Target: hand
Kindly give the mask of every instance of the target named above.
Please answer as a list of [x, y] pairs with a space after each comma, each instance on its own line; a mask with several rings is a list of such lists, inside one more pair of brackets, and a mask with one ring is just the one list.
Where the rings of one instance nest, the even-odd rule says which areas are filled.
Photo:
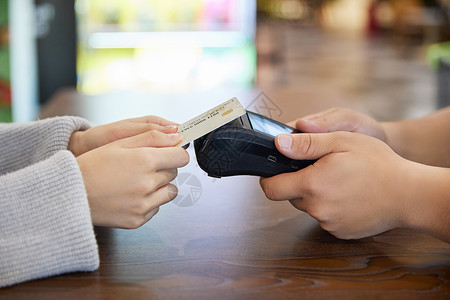
[[137, 228], [144, 224], [154, 216], [158, 211], [159, 206], [174, 199], [177, 194], [177, 188], [170, 183], [177, 175], [177, 168], [185, 166], [189, 161], [189, 156], [186, 150], [180, 147], [170, 147], [181, 141], [181, 134], [165, 134], [155, 129], [135, 136], [118, 140], [80, 155], [77, 160], [81, 170], [85, 185], [94, 225], [124, 228]]
[[315, 133], [322, 133], [340, 131], [346, 131], [364, 134], [370, 136], [380, 139], [382, 141], [386, 142], [386, 134], [381, 124], [372, 118], [362, 113], [345, 108], [334, 108], [315, 114], [303, 117], [289, 123], [290, 126], [295, 128], [302, 132]]
[[152, 130], [157, 130], [166, 133], [175, 133], [177, 130], [177, 124], [156, 116], [148, 116], [144, 117], [124, 120], [104, 125], [93, 127], [85, 131], [78, 131], [73, 133], [70, 139], [68, 148], [76, 157], [86, 152], [117, 140], [133, 136]]
[[400, 157], [384, 143], [376, 139], [361, 134], [344, 132], [334, 132], [336, 133], [280, 135], [276, 137], [276, 146], [279, 151], [288, 157], [295, 159], [319, 159], [313, 165], [293, 173], [287, 173], [268, 178], [261, 179], [260, 183], [267, 197], [272, 200], [289, 200], [298, 209], [306, 212], [319, 221], [321, 227], [337, 237], [345, 239], [361, 238], [377, 234], [393, 228], [404, 226], [407, 220], [406, 207], [406, 199], [415, 198], [406, 187], [410, 180], [408, 176], [418, 174], [411, 168], [413, 163]]

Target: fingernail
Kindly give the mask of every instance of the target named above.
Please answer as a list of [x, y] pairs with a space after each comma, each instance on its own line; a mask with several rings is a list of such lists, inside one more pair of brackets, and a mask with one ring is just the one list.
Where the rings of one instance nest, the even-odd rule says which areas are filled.
[[178, 126], [176, 125], [166, 125], [168, 126], [163, 126], [161, 130], [162, 133], [163, 131], [163, 133], [176, 131], [178, 128]]
[[291, 148], [293, 140], [292, 136], [288, 134], [281, 134], [277, 136], [278, 141], [279, 147], [286, 150]]

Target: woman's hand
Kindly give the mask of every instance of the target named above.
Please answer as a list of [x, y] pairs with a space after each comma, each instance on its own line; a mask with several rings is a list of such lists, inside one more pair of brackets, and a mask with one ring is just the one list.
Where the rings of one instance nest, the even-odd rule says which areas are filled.
[[151, 130], [131, 137], [120, 139], [85, 153], [77, 157], [77, 161], [80, 167], [85, 184], [93, 222], [94, 225], [124, 228], [137, 228], [144, 224], [156, 214], [160, 206], [174, 199], [177, 194], [177, 188], [170, 183], [177, 175], [177, 168], [185, 166], [189, 161], [189, 156], [186, 150], [180, 147], [172, 147], [180, 141], [182, 135], [176, 134], [165, 134], [157, 130]]
[[91, 150], [115, 141], [140, 134], [152, 130], [157, 130], [166, 133], [175, 133], [177, 130], [177, 124], [156, 116], [148, 116], [144, 117], [124, 120], [104, 125], [93, 127], [85, 131], [77, 131], [72, 134], [69, 143], [68, 148], [76, 157]]

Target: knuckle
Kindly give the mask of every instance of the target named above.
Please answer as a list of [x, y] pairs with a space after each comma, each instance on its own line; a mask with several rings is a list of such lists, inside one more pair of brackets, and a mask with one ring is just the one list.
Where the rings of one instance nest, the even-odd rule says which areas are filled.
[[151, 140], [156, 140], [161, 138], [162, 134], [162, 133], [157, 130], [152, 129], [152, 130], [147, 131], [147, 134]]
[[307, 213], [320, 222], [322, 222], [326, 223], [329, 215], [326, 207], [322, 205], [318, 204], [314, 204], [310, 206]]
[[141, 147], [142, 148], [138, 148], [134, 149], [134, 156], [137, 161], [138, 164], [146, 166], [151, 165], [153, 162], [153, 158], [151, 154], [150, 156], [148, 149]]
[[179, 149], [180, 149], [178, 154], [180, 157], [181, 166], [185, 166], [189, 163], [190, 159], [190, 157], [188, 153], [185, 149], [181, 148], [176, 148]]
[[145, 118], [145, 122], [150, 123], [155, 123], [159, 118], [158, 116], [152, 115], [147, 115]]
[[322, 220], [320, 210], [317, 206], [313, 205], [308, 208], [308, 211], [307, 211], [310, 216], [319, 221], [323, 221], [323, 218]]
[[184, 149], [183, 148], [184, 157], [185, 161], [183, 162], [187, 165], [189, 163], [190, 159], [189, 153]]
[[156, 189], [158, 185], [158, 184], [157, 180], [153, 177], [152, 177], [146, 180], [147, 189], [147, 193], [145, 194], [148, 194], [156, 190]]
[[[161, 127], [160, 125], [151, 123], [147, 123], [146, 126], [148, 132], [150, 132], [154, 130], [158, 130], [158, 132]], [[154, 137], [153, 135], [152, 140]]]
[[184, 149], [180, 147], [176, 147], [172, 148], [167, 148], [166, 147], [167, 151], [172, 151], [167, 153], [169, 153], [172, 154], [175, 159], [177, 167], [183, 167], [187, 165], [189, 163], [190, 159], [189, 153]]
[[297, 153], [298, 152], [306, 154], [304, 155], [309, 155], [313, 154], [312, 152], [313, 148], [311, 147], [313, 142], [313, 137], [311, 134], [307, 133], [302, 133], [304, 134], [297, 135], [298, 138], [294, 138], [294, 147]]
[[143, 178], [136, 180], [134, 190], [135, 194], [136, 194], [139, 196], [147, 195], [148, 194], [153, 190], [155, 183], [153, 179], [146, 179]]
[[140, 149], [136, 149], [139, 151], [138, 162], [140, 165], [145, 167], [145, 169], [154, 170], [158, 169], [157, 168], [157, 163], [153, 154], [153, 149], [151, 148], [138, 148]]
[[318, 198], [321, 196], [321, 192], [323, 184], [316, 176], [310, 176], [304, 177], [305, 176], [301, 177], [302, 182], [297, 186], [302, 189], [298, 193], [308, 198]]
[[140, 227], [145, 224], [145, 221], [143, 217], [137, 216], [133, 216], [135, 217], [130, 217], [126, 222], [125, 226], [123, 226], [127, 229], [136, 229]]
[[265, 180], [261, 180], [260, 183], [261, 186], [263, 191], [265, 194], [266, 198], [267, 198], [270, 200], [275, 200], [276, 198], [275, 196], [276, 194], [274, 189], [273, 186], [266, 182], [268, 181]]
[[135, 216], [139, 216], [143, 214], [147, 211], [148, 207], [145, 203], [145, 202], [141, 200], [142, 201], [138, 201], [133, 205], [132, 212]]

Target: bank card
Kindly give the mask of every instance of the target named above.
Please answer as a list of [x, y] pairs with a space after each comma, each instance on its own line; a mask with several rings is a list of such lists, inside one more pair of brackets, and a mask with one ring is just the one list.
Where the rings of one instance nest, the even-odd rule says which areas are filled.
[[178, 131], [183, 137], [181, 141], [175, 146], [184, 146], [198, 138], [239, 117], [245, 114], [246, 112], [245, 108], [240, 103], [236, 97], [229, 100], [178, 126]]

